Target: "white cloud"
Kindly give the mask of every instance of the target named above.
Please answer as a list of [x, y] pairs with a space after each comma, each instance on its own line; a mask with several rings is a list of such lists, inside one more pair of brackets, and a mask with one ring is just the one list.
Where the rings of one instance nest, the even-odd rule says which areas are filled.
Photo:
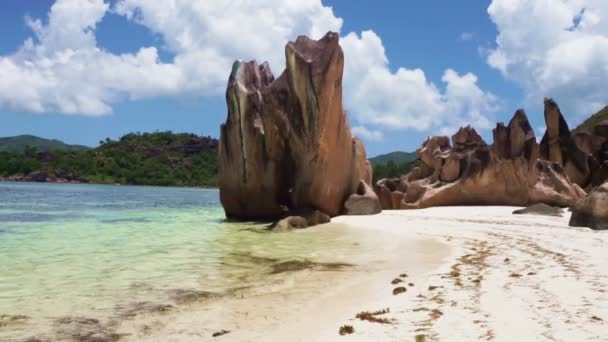
[[282, 46], [300, 33], [319, 38], [328, 30], [339, 31], [343, 20], [334, 16], [331, 8], [322, 6], [320, 0], [219, 2], [179, 0], [159, 1], [119, 0], [112, 11], [124, 15], [161, 35], [166, 48], [176, 56], [171, 63], [159, 62], [157, 47], [143, 47], [135, 54], [111, 54], [98, 45], [95, 36], [95, 27], [110, 10], [109, 4], [101, 0], [56, 0], [48, 15], [48, 23], [31, 19], [26, 20], [36, 37], [26, 40], [15, 54], [0, 57], [0, 108], [29, 112], [57, 112], [69, 114], [101, 115], [111, 112], [112, 103], [120, 100], [185, 94], [196, 95], [217, 95], [223, 93], [233, 61], [238, 58], [268, 60], [277, 68], [284, 65]]
[[381, 141], [384, 139], [384, 135], [382, 131], [376, 130], [370, 130], [363, 126], [356, 126], [351, 128], [352, 133], [356, 136], [364, 140], [373, 141]]
[[[48, 22], [31, 19], [27, 21], [35, 36], [27, 41], [13, 54], [0, 58], [0, 107], [18, 111], [97, 115], [108, 113], [116, 101], [164, 96], [186, 95], [205, 96], [222, 94], [234, 59], [269, 61], [276, 74], [284, 68], [284, 44], [302, 34], [318, 39], [328, 31], [341, 31], [342, 19], [335, 16], [331, 7], [324, 6], [320, 0], [279, 1], [275, 0], [209, 1], [173, 0], [159, 1], [137, 0], [118, 0], [112, 8], [102, 0], [57, 0], [50, 10]], [[485, 114], [496, 111], [496, 97], [480, 89], [475, 74], [459, 74], [451, 69], [445, 70], [440, 88], [428, 80], [423, 70], [402, 68], [391, 71], [382, 40], [371, 30], [360, 34], [350, 33], [343, 37], [342, 44], [345, 54], [344, 98], [346, 107], [359, 125], [358, 132], [365, 140], [382, 139], [378, 129], [411, 129], [426, 131], [471, 123], [482, 129], [489, 125]], [[162, 47], [174, 55], [173, 61], [164, 63], [159, 60], [157, 47], [141, 47], [136, 53], [114, 54], [103, 49], [95, 39], [96, 25], [111, 12], [144, 26], [162, 38]]]
[[608, 0], [565, 0], [561, 1], [547, 0], [493, 0], [488, 9], [490, 17], [496, 25], [499, 32], [496, 41], [496, 47], [490, 50], [487, 56], [487, 62], [508, 78], [514, 80], [524, 88], [530, 102], [540, 103], [543, 97], [555, 97], [565, 112], [572, 111], [579, 115], [588, 115], [608, 103], [608, 94], [605, 90], [605, 81], [608, 77]]
[[460, 36], [460, 39], [463, 41], [469, 41], [473, 40], [474, 36], [475, 35], [471, 32], [462, 32]]
[[346, 60], [344, 80], [346, 106], [361, 124], [371, 125], [387, 129], [412, 129], [420, 131], [426, 131], [448, 127], [452, 128], [469, 123], [478, 128], [489, 128], [489, 120], [483, 115], [497, 111], [496, 98], [492, 93], [482, 91], [477, 84], [477, 77], [470, 73], [461, 75], [450, 69], [445, 70], [442, 80], [445, 86], [443, 92], [427, 79], [425, 73], [420, 69], [399, 68], [395, 73], [391, 72], [381, 39], [372, 31], [365, 31], [360, 36], [350, 32], [342, 41], [342, 46], [345, 52]]

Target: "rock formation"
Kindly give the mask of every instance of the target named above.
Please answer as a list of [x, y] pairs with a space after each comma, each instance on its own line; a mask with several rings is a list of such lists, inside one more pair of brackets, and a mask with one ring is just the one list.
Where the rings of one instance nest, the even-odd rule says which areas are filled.
[[564, 118], [557, 104], [552, 100], [546, 98], [544, 114], [546, 125], [546, 131], [540, 143], [540, 158], [562, 165], [567, 176], [574, 182], [584, 187], [588, 184], [590, 176], [590, 171], [588, 163], [588, 154], [584, 152], [578, 147]]
[[332, 216], [340, 214], [346, 199], [357, 190], [361, 180], [371, 184], [371, 164], [367, 161], [364, 145], [357, 139], [352, 137], [345, 112], [342, 105], [342, 78], [344, 58], [337, 33], [328, 32], [319, 42], [303, 36], [285, 46], [286, 69], [276, 80], [267, 63], [259, 65], [255, 62], [235, 62], [229, 80], [226, 95], [228, 114], [226, 123], [221, 126], [219, 153], [219, 172], [220, 200], [228, 217], [244, 219], [278, 218], [287, 211], [308, 208], [317, 209]]
[[602, 185], [597, 187], [586, 196], [575, 204], [572, 209], [572, 213], [569, 224], [570, 226], [581, 227], [587, 227], [598, 230], [603, 229], [608, 229], [608, 181]]
[[330, 222], [330, 217], [326, 214], [318, 210], [305, 209], [297, 211], [286, 213], [287, 216], [275, 222], [268, 227], [275, 232], [286, 232], [295, 229], [301, 229]]
[[356, 193], [352, 194], [346, 201], [344, 205], [345, 213], [347, 215], [373, 215], [381, 212], [381, 206], [379, 200], [372, 187], [362, 180], [361, 180]]
[[518, 110], [507, 126], [500, 122], [493, 131], [494, 142], [490, 147], [471, 126], [462, 128], [450, 139], [444, 136], [428, 138], [417, 152], [421, 164], [408, 174], [396, 179], [382, 179], [375, 185], [383, 209], [403, 209], [453, 205], [502, 205], [527, 206], [538, 202], [563, 207], [572, 205], [586, 193], [580, 186], [585, 186], [591, 178], [588, 155], [577, 146], [555, 102], [545, 100], [545, 116], [548, 129], [539, 146], [524, 110]]

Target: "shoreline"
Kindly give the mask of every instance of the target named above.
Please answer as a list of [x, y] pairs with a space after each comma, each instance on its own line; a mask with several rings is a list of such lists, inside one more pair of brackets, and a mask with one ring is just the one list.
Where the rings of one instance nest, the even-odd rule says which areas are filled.
[[4, 182], [9, 183], [17, 183], [40, 184], [65, 184], [88, 185], [97, 185], [120, 186], [147, 187], [177, 188], [194, 189], [214, 189], [219, 190], [219, 186], [208, 186], [204, 185], [196, 186], [190, 186], [168, 185], [154, 185], [132, 184], [108, 183], [82, 182], [84, 181], [59, 181], [61, 180], [39, 182], [33, 181], [19, 180], [4, 178], [0, 177], [0, 183]]
[[[311, 251], [311, 263], [351, 263], [352, 267], [338, 268], [295, 268], [278, 274], [270, 273], [262, 285], [232, 289], [218, 296], [207, 296], [202, 289], [192, 289], [193, 300], [186, 305], [143, 303], [132, 316], [95, 320], [75, 317], [68, 325], [53, 325], [50, 329], [66, 329], [62, 334], [72, 331], [82, 335], [116, 336], [116, 341], [186, 341], [197, 340], [244, 341], [458, 341], [572, 340], [601, 341], [608, 335], [608, 232], [568, 226], [569, 212], [560, 217], [511, 214], [517, 207], [476, 207], [470, 206], [387, 211], [371, 216], [339, 216], [327, 224], [281, 234], [294, 239], [305, 238], [299, 235], [328, 233], [335, 238], [347, 237], [355, 252]], [[337, 333], [342, 325], [350, 325], [355, 329], [352, 334], [341, 336]], [[387, 309], [363, 321], [355, 317], [362, 312], [372, 313]], [[404, 287], [406, 292], [394, 294], [397, 287]]]
[[[274, 285], [237, 291], [231, 296], [195, 305], [163, 316], [164, 325], [144, 332], [138, 327], [146, 325], [149, 317], [143, 316], [121, 323], [117, 331], [126, 334], [123, 341], [156, 341], [160, 340], [187, 341], [194, 339], [206, 340], [211, 338], [213, 334], [224, 330], [228, 332], [217, 340], [235, 341], [332, 341], [339, 337], [338, 330], [342, 324], [351, 324], [357, 312], [382, 310], [394, 300], [405, 300], [413, 295], [412, 287], [408, 287], [408, 282], [424, 282], [452, 253], [451, 248], [440, 239], [425, 237], [402, 239], [398, 232], [386, 232], [379, 234], [364, 227], [356, 227], [337, 222], [317, 226], [301, 231], [274, 234], [314, 234], [319, 231], [329, 229], [347, 229], [343, 234], [359, 234], [358, 239], [362, 252], [354, 257], [353, 267], [339, 270], [305, 270], [288, 272], [271, 281]], [[395, 286], [404, 286], [409, 288], [410, 293], [393, 296], [392, 291]], [[401, 274], [407, 274], [403, 284], [393, 286], [390, 282]], [[334, 260], [323, 257], [315, 262], [343, 262], [342, 256]]]
[[[602, 341], [608, 333], [608, 253], [608, 234], [587, 229], [567, 227], [569, 213], [556, 217], [511, 214], [517, 207], [441, 207], [418, 210], [388, 211], [372, 216], [342, 216], [335, 218], [330, 225], [346, 225], [354, 231], [380, 236], [393, 242], [388, 246], [379, 245], [377, 256], [372, 255], [353, 272], [327, 272], [297, 271], [287, 276], [283, 288], [273, 292], [257, 294], [244, 292], [232, 298], [192, 308], [169, 320], [164, 327], [125, 339], [149, 341], [163, 339], [179, 341], [194, 338], [204, 339], [225, 329], [228, 333], [216, 338], [227, 341], [338, 341], [458, 341], [573, 340]], [[390, 311], [373, 317], [387, 319], [387, 324], [360, 320], [355, 317], [359, 312], [384, 310]], [[337, 331], [344, 325], [355, 328], [352, 334], [340, 336]], [[395, 296], [393, 290], [401, 285], [408, 290]], [[328, 229], [327, 224], [310, 229]], [[390, 284], [397, 277], [402, 283]], [[400, 273], [407, 273], [407, 277], [399, 277]]]

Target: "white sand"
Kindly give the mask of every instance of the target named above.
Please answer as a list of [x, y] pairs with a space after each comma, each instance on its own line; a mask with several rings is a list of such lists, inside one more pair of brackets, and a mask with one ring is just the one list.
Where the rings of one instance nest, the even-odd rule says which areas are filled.
[[[332, 224], [347, 224], [356, 232], [368, 233], [381, 238], [376, 253], [366, 253], [353, 271], [339, 272], [299, 271], [285, 276], [274, 291], [259, 293], [242, 292], [238, 298], [223, 299], [166, 316], [143, 333], [136, 320], [118, 328], [119, 332], [132, 333], [125, 340], [174, 341], [207, 340], [236, 341], [415, 341], [416, 335], [424, 335], [426, 341], [608, 341], [608, 233], [567, 227], [569, 212], [562, 217], [512, 215], [513, 207], [445, 207], [411, 211], [386, 211], [379, 215], [340, 217], [334, 219]], [[391, 319], [393, 324], [371, 323], [355, 319], [355, 313], [366, 310], [373, 311], [389, 307], [390, 313], [379, 316]], [[344, 324], [353, 325], [355, 334], [339, 337], [338, 328]], [[401, 273], [408, 273], [404, 283], [392, 286], [390, 282]], [[402, 285], [409, 289], [406, 293], [393, 296], [393, 287]], [[231, 330], [229, 334], [214, 338], [210, 334], [221, 329]], [[332, 229], [330, 225], [312, 229]]]
[[[569, 212], [562, 217], [523, 215], [512, 215], [513, 207], [446, 207], [411, 211], [386, 211], [379, 215], [364, 217], [339, 217], [334, 221], [364, 228], [397, 233], [404, 238], [436, 237], [452, 246], [452, 254], [442, 266], [421, 278], [413, 279], [416, 289], [394, 298], [386, 294], [386, 301], [375, 306], [362, 308], [375, 310], [385, 306], [390, 307], [391, 313], [384, 316], [396, 319], [392, 326], [350, 320], [356, 332], [345, 339], [356, 341], [414, 341], [417, 334], [427, 335], [426, 340], [457, 341], [491, 340], [496, 341], [608, 341], [608, 231], [603, 232], [568, 227]], [[440, 286], [432, 291], [428, 290], [429, 285]], [[432, 319], [432, 312], [427, 310], [440, 310]], [[386, 293], [391, 289], [387, 284]]]

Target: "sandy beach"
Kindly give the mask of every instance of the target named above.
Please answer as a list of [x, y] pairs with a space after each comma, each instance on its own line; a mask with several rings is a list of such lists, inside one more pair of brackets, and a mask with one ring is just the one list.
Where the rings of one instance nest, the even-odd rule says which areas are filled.
[[[388, 211], [372, 216], [345, 216], [335, 218], [331, 224], [311, 229], [331, 229], [343, 225], [365, 237], [374, 235], [377, 246], [362, 253], [351, 270], [309, 270], [290, 272], [277, 279], [276, 288], [261, 291], [243, 290], [231, 297], [205, 303], [165, 315], [143, 330], [138, 318], [124, 322], [117, 329], [125, 340], [157, 340], [186, 341], [195, 339], [210, 340], [212, 334], [224, 330], [229, 332], [212, 339], [227, 341], [568, 341], [604, 341], [608, 335], [608, 232], [567, 227], [569, 212], [560, 217], [511, 214], [515, 207], [445, 207], [408, 211]], [[356, 319], [357, 313], [378, 311], [388, 309], [387, 313], [371, 316], [385, 322], [373, 322]], [[355, 331], [340, 337], [338, 329], [349, 324]], [[393, 290], [402, 285], [406, 292], [394, 295]]]
[[398, 234], [404, 238], [437, 238], [451, 247], [451, 253], [440, 266], [413, 280], [416, 286], [405, 294], [392, 298], [387, 293], [385, 301], [364, 309], [375, 310], [388, 306], [392, 312], [384, 316], [394, 319], [394, 324], [386, 325], [350, 320], [356, 331], [350, 339], [360, 341], [372, 340], [385, 341], [414, 340], [416, 335], [425, 335], [427, 340], [452, 341], [604, 341], [608, 335], [608, 232], [568, 227], [569, 212], [565, 212], [563, 217], [553, 217], [529, 215], [512, 215], [513, 207], [441, 207], [412, 211], [385, 211], [379, 215], [367, 217], [342, 217], [335, 220], [355, 226]]

